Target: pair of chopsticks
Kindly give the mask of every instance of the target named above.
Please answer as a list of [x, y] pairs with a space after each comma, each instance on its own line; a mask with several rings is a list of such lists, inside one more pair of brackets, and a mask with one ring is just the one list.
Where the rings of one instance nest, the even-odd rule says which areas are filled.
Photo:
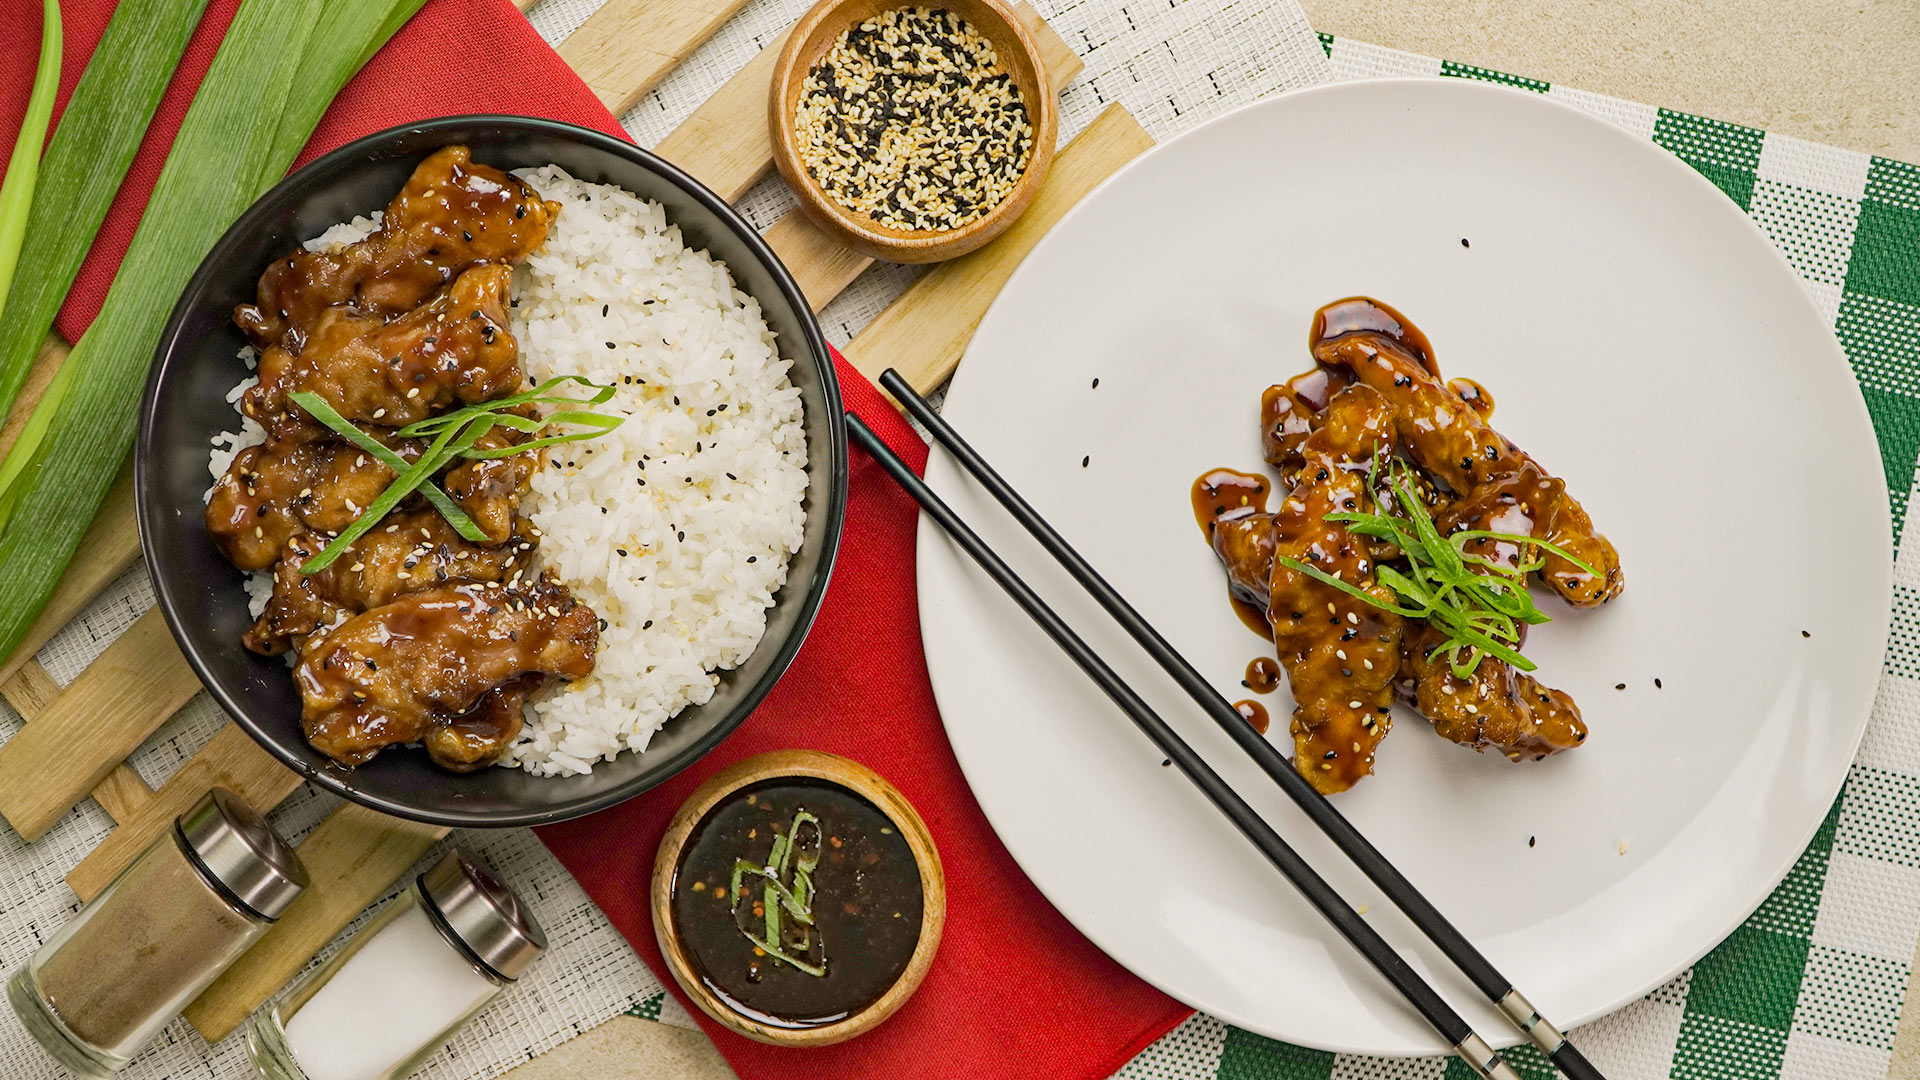
[[[889, 368], [879, 383], [963, 466], [1233, 740], [1535, 1046], [1545, 1053], [1568, 1080], [1604, 1080], [1601, 1073], [1350, 823], [1296, 771], [1291, 760], [1259, 733], [895, 371]], [[856, 415], [846, 414], [850, 437], [1010, 596], [1161, 751], [1448, 1043], [1479, 1077], [1519, 1080], [1518, 1074], [1235, 791]]]

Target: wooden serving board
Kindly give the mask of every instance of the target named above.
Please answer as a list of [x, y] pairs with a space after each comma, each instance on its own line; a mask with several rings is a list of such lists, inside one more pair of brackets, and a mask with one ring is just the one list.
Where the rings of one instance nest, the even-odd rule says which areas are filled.
[[[279, 805], [302, 781], [230, 722], [157, 790], [149, 788], [124, 760], [200, 687], [156, 610], [147, 612], [71, 683], [61, 688], [33, 658], [38, 650], [139, 557], [130, 468], [119, 477], [54, 597], [16, 654], [0, 663], [0, 693], [28, 722], [0, 751], [0, 815], [31, 842], [81, 800], [91, 796], [116, 821], [116, 829], [68, 873], [67, 882], [82, 901], [97, 895], [144, 846], [211, 785], [229, 787], [263, 810]], [[1152, 143], [1124, 108], [1114, 104], [1060, 152], [1040, 196], [1014, 227], [983, 249], [928, 271], [849, 345], [845, 355], [871, 379], [891, 365], [924, 392], [946, 381], [989, 303], [1037, 240], [1086, 193]], [[210, 1043], [229, 1034], [447, 833], [444, 828], [406, 822], [348, 803], [337, 808], [298, 847], [314, 881], [276, 926], [186, 1010], [187, 1018]], [[745, 0], [610, 0], [559, 46], [559, 52], [616, 115], [631, 107], [744, 5]], [[782, 33], [654, 149], [731, 201], [773, 170], [765, 106]], [[764, 233], [818, 311], [872, 262], [838, 246], [795, 211]], [[1078, 73], [1082, 62], [1024, 1], [1016, 9], [1036, 38], [1056, 91]], [[15, 421], [25, 416], [67, 353], [63, 343], [50, 340], [22, 394]], [[0, 454], [15, 435], [11, 425], [0, 429]], [[538, 0], [513, 0], [523, 11]]]

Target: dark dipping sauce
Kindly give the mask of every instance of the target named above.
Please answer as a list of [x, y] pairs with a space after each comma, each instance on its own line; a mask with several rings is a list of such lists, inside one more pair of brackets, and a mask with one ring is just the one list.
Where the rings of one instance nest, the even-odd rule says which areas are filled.
[[1264, 735], [1270, 730], [1270, 715], [1263, 705], [1256, 701], [1249, 699], [1233, 703], [1234, 707], [1241, 717], [1257, 732]]
[[[671, 900], [673, 919], [685, 953], [703, 986], [741, 1015], [774, 1028], [807, 1029], [842, 1021], [873, 1004], [897, 982], [915, 952], [922, 928], [923, 898], [919, 865], [898, 826], [871, 802], [838, 784], [804, 777], [782, 777], [737, 789], [709, 811], [690, 833], [675, 871]], [[738, 914], [726, 895], [738, 858], [761, 866], [769, 859], [776, 834], [786, 836], [801, 810], [819, 819], [817, 840], [810, 825], [801, 827], [802, 852], [818, 844], [818, 862], [812, 873], [811, 909], [819, 939], [813, 949], [792, 948], [823, 966], [826, 974], [815, 976], [771, 957], [744, 934], [741, 927], [763, 932], [764, 920], [752, 910], [763, 902], [764, 880], [748, 874]], [[791, 869], [782, 883], [793, 885]]]

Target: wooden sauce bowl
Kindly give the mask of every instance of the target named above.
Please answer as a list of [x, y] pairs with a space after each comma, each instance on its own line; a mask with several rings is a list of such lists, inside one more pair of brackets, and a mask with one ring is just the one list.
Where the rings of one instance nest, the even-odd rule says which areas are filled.
[[[658, 848], [651, 884], [651, 907], [657, 942], [675, 981], [703, 1012], [731, 1030], [756, 1041], [783, 1046], [822, 1046], [849, 1040], [870, 1030], [891, 1016], [912, 996], [927, 974], [942, 937], [946, 908], [943, 867], [933, 840], [920, 816], [893, 785], [867, 767], [845, 758], [818, 751], [796, 749], [765, 753], [728, 766], [700, 786], [677, 811]], [[861, 796], [892, 820], [910, 849], [918, 867], [923, 900], [918, 941], [902, 973], [882, 996], [847, 1018], [812, 1028], [772, 1027], [735, 1011], [703, 984], [680, 937], [672, 909], [673, 878], [691, 834], [709, 812], [738, 790], [764, 780], [808, 778], [830, 782]]]
[[[1043, 182], [1054, 155], [1058, 123], [1056, 101], [1036, 43], [1015, 14], [1000, 0], [822, 0], [794, 25], [776, 62], [770, 99], [770, 122], [775, 164], [809, 218], [834, 240], [863, 255], [900, 263], [929, 263], [959, 257], [984, 245], [1004, 231], [1027, 209]], [[1000, 66], [1010, 74], [1027, 108], [1032, 144], [1027, 166], [1005, 197], [991, 211], [956, 228], [943, 230], [904, 230], [886, 226], [837, 202], [812, 178], [800, 156], [795, 129], [795, 112], [807, 75], [846, 30], [888, 10], [913, 6], [951, 10], [992, 43]]]

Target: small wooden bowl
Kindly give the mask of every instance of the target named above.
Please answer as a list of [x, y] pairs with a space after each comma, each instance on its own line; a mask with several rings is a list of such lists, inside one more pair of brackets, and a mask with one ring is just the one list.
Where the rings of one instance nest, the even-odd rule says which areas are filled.
[[[773, 751], [733, 764], [706, 781], [678, 810], [658, 848], [651, 884], [651, 906], [658, 945], [676, 982], [704, 1013], [733, 1031], [762, 1043], [798, 1047], [830, 1045], [859, 1036], [886, 1020], [909, 999], [927, 975], [943, 933], [946, 905], [943, 868], [936, 847], [922, 819], [896, 788], [872, 770], [848, 759], [814, 750]], [[894, 822], [912, 852], [919, 870], [923, 897], [920, 936], [907, 965], [891, 988], [876, 1001], [846, 1019], [812, 1028], [793, 1029], [768, 1026], [735, 1012], [704, 986], [686, 954], [673, 918], [671, 896], [674, 874], [689, 836], [709, 811], [738, 789], [764, 780], [795, 777], [819, 779], [836, 784], [865, 798]]]
[[1026, 169], [994, 210], [959, 227], [946, 230], [904, 230], [888, 227], [835, 201], [812, 179], [800, 157], [794, 128], [796, 107], [808, 73], [846, 30], [887, 10], [915, 5], [915, 0], [822, 0], [795, 24], [777, 61], [772, 81], [770, 120], [775, 162], [783, 178], [797, 195], [802, 209], [824, 232], [852, 250], [874, 258], [902, 263], [928, 263], [954, 258], [981, 247], [1006, 230], [1031, 205], [1053, 160], [1058, 123], [1056, 102], [1036, 44], [1015, 14], [1000, 0], [917, 0], [917, 4], [953, 11], [993, 44], [1000, 65], [1010, 73], [1028, 109], [1033, 144]]

